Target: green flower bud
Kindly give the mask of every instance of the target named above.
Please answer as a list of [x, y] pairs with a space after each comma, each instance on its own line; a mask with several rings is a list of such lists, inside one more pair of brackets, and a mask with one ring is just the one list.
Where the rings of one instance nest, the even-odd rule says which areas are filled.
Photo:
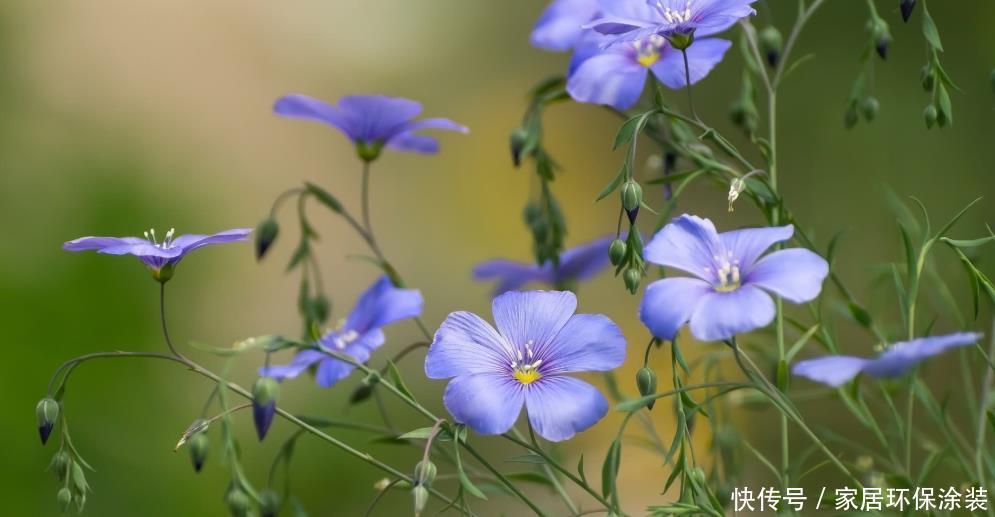
[[60, 450], [53, 457], [49, 465], [48, 470], [52, 470], [60, 482], [64, 481], [65, 479], [69, 464], [71, 460], [68, 454], [64, 451]]
[[416, 484], [429, 486], [434, 480], [436, 476], [437, 470], [436, 466], [430, 461], [420, 461], [415, 467], [413, 476]]
[[278, 515], [282, 502], [280, 495], [272, 489], [266, 489], [259, 493], [259, 497], [260, 517], [275, 517]]
[[924, 65], [921, 70], [920, 75], [921, 84], [924, 91], [928, 93], [932, 91], [935, 85], [935, 77], [933, 71], [929, 65]]
[[191, 437], [188, 441], [188, 446], [192, 463], [196, 472], [200, 472], [206, 460], [208, 454], [210, 441], [206, 432], [198, 432]]
[[627, 289], [634, 295], [637, 291], [643, 274], [636, 268], [629, 268], [624, 272], [623, 278]]
[[524, 128], [518, 127], [513, 130], [510, 135], [509, 140], [510, 147], [513, 163], [516, 168], [520, 166], [523, 156], [523, 151], [528, 140], [529, 134]]
[[57, 496], [57, 501], [62, 512], [65, 513], [69, 511], [73, 499], [71, 491], [67, 488], [63, 487], [58, 491]]
[[631, 212], [639, 208], [642, 201], [642, 190], [640, 185], [637, 182], [629, 180], [624, 184], [621, 190], [621, 198], [623, 207], [627, 212]]
[[59, 403], [50, 397], [46, 397], [39, 402], [36, 407], [36, 414], [39, 434], [43, 445], [46, 443], [58, 419], [60, 410]]
[[627, 245], [623, 240], [619, 239], [612, 240], [609, 250], [609, 257], [612, 264], [617, 266], [623, 262], [627, 251]]
[[[643, 367], [637, 372], [636, 379], [637, 387], [641, 396], [648, 396], [656, 393], [657, 385], [657, 378], [655, 373], [650, 367]], [[655, 399], [646, 406], [651, 410], [655, 404]]]
[[246, 517], [252, 509], [252, 502], [248, 495], [239, 487], [233, 485], [226, 494], [225, 501], [232, 516], [237, 517]]
[[880, 108], [878, 100], [871, 96], [864, 98], [860, 105], [860, 109], [865, 119], [869, 122], [873, 121], [877, 114]]
[[423, 511], [427, 503], [429, 496], [428, 490], [422, 485], [417, 485], [412, 490], [414, 502], [414, 513], [416, 517], [419, 517]]
[[765, 56], [770, 67], [776, 67], [783, 49], [783, 38], [780, 32], [773, 26], [767, 26], [762, 29], [759, 34], [759, 40], [761, 49]]
[[938, 115], [936, 107], [931, 104], [924, 109], [923, 116], [927, 129], [932, 128], [937, 121]]
[[278, 236], [279, 230], [279, 226], [276, 220], [271, 217], [259, 224], [255, 232], [255, 250], [257, 260], [261, 260]]
[[891, 38], [888, 24], [882, 19], [878, 18], [871, 23], [871, 36], [874, 42], [877, 53], [883, 59], [887, 59], [888, 48]]

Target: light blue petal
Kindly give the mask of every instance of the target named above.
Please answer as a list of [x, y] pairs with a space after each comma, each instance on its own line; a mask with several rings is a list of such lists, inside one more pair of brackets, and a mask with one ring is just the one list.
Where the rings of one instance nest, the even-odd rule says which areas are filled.
[[280, 380], [291, 378], [295, 378], [315, 363], [327, 357], [327, 356], [316, 350], [302, 350], [295, 355], [290, 364], [286, 365], [273, 365], [259, 369], [259, 375], [265, 377], [271, 377]]
[[696, 307], [690, 321], [690, 329], [695, 338], [702, 341], [719, 341], [729, 339], [736, 335], [767, 326], [775, 317], [775, 307], [771, 297], [758, 288], [748, 285], [744, 285], [732, 291], [710, 293], [704, 296]]
[[474, 280], [489, 280], [494, 279], [498, 280], [493, 293], [496, 296], [511, 290], [517, 290], [532, 281], [552, 283], [552, 275], [549, 270], [540, 268], [533, 263], [527, 264], [504, 259], [497, 259], [479, 263], [472, 272]]
[[795, 364], [791, 369], [793, 374], [799, 376], [834, 387], [840, 386], [848, 382], [858, 375], [865, 367], [869, 361], [863, 358], [847, 356], [827, 356], [818, 358], [801, 361]]
[[622, 110], [632, 107], [638, 100], [644, 88], [648, 70], [636, 61], [628, 50], [620, 47], [602, 51], [580, 63], [567, 79], [567, 91], [573, 99], [579, 102], [606, 105]]
[[530, 41], [533, 46], [553, 51], [567, 51], [577, 43], [584, 31], [582, 25], [592, 20], [598, 11], [598, 0], [554, 0], [543, 12], [536, 23], [530, 36]]
[[384, 326], [402, 319], [417, 317], [422, 313], [423, 299], [420, 291], [413, 289], [400, 289], [395, 287], [387, 276], [382, 276], [361, 295], [356, 305], [348, 317], [344, 328], [363, 333], [371, 329]]
[[640, 305], [639, 312], [640, 319], [653, 335], [662, 339], [673, 340], [682, 326], [689, 320], [702, 298], [714, 290], [709, 284], [699, 279], [692, 278], [670, 277], [651, 283], [647, 288]]
[[980, 333], [962, 332], [943, 336], [919, 338], [911, 341], [895, 343], [879, 356], [869, 362], [864, 371], [870, 375], [877, 377], [889, 378], [902, 376], [910, 369], [925, 359], [942, 353], [951, 348], [972, 345], [982, 337]]
[[784, 226], [772, 227], [748, 228], [720, 233], [719, 237], [727, 251], [732, 252], [734, 258], [739, 261], [740, 270], [747, 273], [760, 256], [776, 243], [786, 241], [792, 237], [794, 230], [793, 224]]
[[604, 396], [593, 386], [580, 380], [566, 376], [552, 376], [540, 379], [527, 386], [525, 400], [529, 420], [536, 433], [549, 441], [558, 442], [572, 438], [576, 433], [588, 429], [604, 417], [608, 409], [608, 403]]
[[435, 379], [449, 378], [471, 373], [505, 373], [511, 376], [511, 347], [501, 335], [488, 323], [476, 315], [468, 312], [454, 312], [448, 316], [436, 333], [425, 360], [425, 370], [427, 377]]
[[515, 424], [524, 402], [524, 386], [509, 375], [483, 374], [469, 374], [454, 378], [447, 386], [443, 397], [445, 406], [457, 422], [465, 424], [478, 433], [485, 435], [495, 435], [507, 432]]
[[756, 263], [752, 270], [745, 272], [744, 285], [753, 285], [773, 292], [794, 303], [804, 303], [815, 299], [821, 292], [822, 284], [829, 272], [828, 263], [821, 257], [808, 249], [792, 248], [777, 251], [766, 256]]
[[[726, 52], [731, 46], [731, 42], [725, 40], [712, 38], [696, 40], [691, 46], [686, 49], [688, 64], [688, 70], [692, 85], [705, 78], [708, 74], [723, 58]], [[667, 44], [661, 51], [660, 59], [651, 68], [654, 75], [667, 87], [673, 89], [680, 89], [685, 87], [687, 83], [687, 74], [684, 65], [684, 54]]]
[[558, 334], [576, 310], [576, 298], [573, 293], [566, 291], [530, 291], [526, 292], [507, 292], [494, 299], [492, 305], [495, 324], [500, 334], [513, 346], [521, 350], [528, 342], [533, 349], [541, 348]]
[[535, 350], [537, 359], [542, 360], [541, 371], [545, 375], [590, 371], [610, 371], [624, 363], [626, 352], [626, 341], [617, 325], [606, 316], [589, 314], [578, 314], [570, 318], [553, 340]]
[[644, 258], [649, 262], [660, 265], [674, 267], [696, 276], [714, 285], [718, 282], [714, 268], [714, 257], [723, 254], [724, 250], [715, 227], [710, 220], [691, 215], [684, 214], [671, 222], [658, 232], [644, 248]]

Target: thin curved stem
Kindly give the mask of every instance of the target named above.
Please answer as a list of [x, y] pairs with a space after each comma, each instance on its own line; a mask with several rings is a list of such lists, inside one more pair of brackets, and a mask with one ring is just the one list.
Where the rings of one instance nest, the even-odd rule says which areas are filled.
[[159, 295], [160, 315], [161, 325], [164, 339], [170, 351], [174, 356], [183, 357], [174, 346], [170, 338], [166, 322], [165, 303], [165, 282], [160, 282], [160, 297]]
[[694, 119], [700, 122], [701, 120], [696, 111], [693, 100], [688, 56], [687, 56], [686, 48], [681, 50], [683, 59], [686, 83], [685, 87], [690, 111]]

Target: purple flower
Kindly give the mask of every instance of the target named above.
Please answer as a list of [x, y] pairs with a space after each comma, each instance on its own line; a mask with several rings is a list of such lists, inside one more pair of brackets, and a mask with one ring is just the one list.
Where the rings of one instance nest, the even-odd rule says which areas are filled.
[[780, 250], [761, 257], [766, 250], [775, 243], [788, 240], [793, 234], [793, 226], [742, 229], [719, 234], [710, 220], [684, 214], [677, 218], [657, 233], [644, 250], [645, 259], [649, 262], [682, 270], [694, 276], [665, 278], [649, 285], [640, 306], [640, 319], [656, 337], [673, 339], [682, 325], [689, 321], [692, 335], [702, 341], [719, 341], [768, 325], [775, 316], [775, 305], [766, 290], [794, 303], [809, 302], [819, 295], [822, 283], [828, 272], [828, 264], [824, 259], [809, 250], [798, 248]]
[[[643, 90], [649, 71], [667, 88], [678, 89], [685, 87], [687, 83], [682, 52], [674, 48], [664, 37], [655, 34], [638, 41], [602, 48], [603, 37], [589, 36], [575, 51], [567, 81], [567, 90], [572, 98], [580, 102], [608, 105], [621, 110], [632, 107], [638, 100]], [[714, 38], [700, 39], [686, 49], [690, 78], [692, 84], [704, 78], [721, 60], [732, 44], [728, 41]]]
[[436, 333], [426, 359], [425, 368], [427, 376], [434, 379], [453, 378], [444, 392], [444, 405], [458, 422], [464, 423], [479, 433], [489, 435], [504, 433], [512, 427], [524, 404], [530, 422], [537, 433], [549, 441], [563, 441], [590, 427], [606, 414], [608, 405], [601, 393], [591, 385], [568, 375], [575, 372], [612, 370], [624, 362], [626, 342], [618, 327], [604, 315], [575, 314], [576, 298], [572, 293], [555, 291], [507, 292], [494, 299], [492, 309], [497, 330], [477, 315], [467, 312], [456, 312], [449, 315]]
[[144, 233], [144, 238], [130, 237], [84, 237], [64, 243], [63, 249], [70, 251], [96, 250], [100, 253], [115, 255], [133, 255], [137, 257], [151, 269], [155, 278], [163, 283], [172, 277], [174, 268], [186, 254], [203, 246], [246, 240], [252, 229], [234, 229], [210, 235], [191, 234], [174, 237], [175, 230], [171, 229], [159, 241], [153, 229]]
[[498, 279], [494, 292], [495, 296], [511, 290], [516, 290], [530, 282], [538, 282], [561, 288], [565, 285], [592, 277], [609, 264], [608, 249], [612, 239], [607, 237], [591, 241], [561, 253], [559, 267], [554, 267], [551, 261], [539, 266], [534, 263], [525, 263], [502, 259], [491, 260], [478, 264], [473, 271], [473, 277], [477, 280]]
[[581, 26], [595, 19], [599, 12], [599, 0], [553, 0], [543, 12], [537, 21], [530, 36], [530, 43], [539, 48], [554, 51], [565, 51], [574, 47], [580, 41], [585, 29]]
[[895, 343], [873, 359], [849, 356], [827, 356], [798, 362], [792, 368], [793, 374], [834, 387], [840, 386], [848, 382], [862, 372], [876, 378], [892, 378], [901, 376], [925, 359], [942, 353], [951, 348], [970, 345], [980, 340], [983, 334], [970, 332], [961, 332], [943, 336], [919, 338], [911, 341]]
[[[391, 323], [404, 319], [417, 317], [421, 314], [423, 299], [420, 291], [412, 289], [401, 289], [394, 287], [389, 278], [384, 275], [362, 294], [353, 310], [339, 328], [324, 334], [318, 343], [321, 347], [350, 356], [360, 363], [367, 362], [372, 352], [384, 344], [385, 338], [381, 328]], [[328, 356], [317, 350], [304, 350], [298, 352], [289, 365], [277, 365], [261, 368], [258, 375], [272, 377], [280, 380], [296, 377], [313, 365], [317, 365], [316, 380], [319, 385], [327, 388], [348, 376], [355, 366]]]
[[358, 95], [342, 97], [334, 106], [320, 100], [301, 94], [292, 94], [279, 98], [274, 105], [274, 112], [282, 116], [307, 119], [327, 124], [340, 130], [356, 144], [360, 157], [366, 161], [373, 161], [384, 146], [396, 150], [423, 153], [434, 153], [438, 151], [438, 143], [435, 138], [415, 133], [424, 129], [438, 129], [468, 133], [467, 128], [443, 117], [414, 120], [422, 111], [421, 104], [413, 100], [376, 95]]
[[584, 26], [611, 36], [607, 44], [640, 41], [652, 36], [657, 35], [667, 38], [676, 36], [697, 37], [712, 35], [724, 31], [741, 19], [756, 13], [750, 5], [756, 0], [645, 0], [621, 0], [613, 3], [619, 7], [609, 11], [604, 11], [603, 16]]

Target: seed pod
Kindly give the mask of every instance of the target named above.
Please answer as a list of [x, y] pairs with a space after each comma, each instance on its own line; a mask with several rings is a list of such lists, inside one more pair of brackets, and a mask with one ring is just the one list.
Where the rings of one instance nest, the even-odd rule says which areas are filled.
[[429, 495], [428, 490], [422, 485], [417, 485], [412, 490], [414, 502], [414, 513], [416, 517], [419, 517], [426, 506]]
[[237, 517], [244, 517], [248, 515], [252, 509], [252, 502], [247, 494], [240, 488], [240, 487], [232, 485], [226, 495], [225, 501], [232, 516]]
[[257, 260], [261, 260], [277, 238], [279, 231], [279, 226], [276, 220], [271, 217], [260, 223], [255, 232], [255, 248]]
[[856, 125], [859, 120], [859, 117], [855, 106], [852, 101], [850, 105], [845, 113], [844, 120], [844, 125], [846, 129], [850, 129]]
[[866, 121], [870, 122], [874, 120], [880, 108], [878, 100], [871, 96], [864, 98], [860, 105], [860, 109]]
[[[656, 393], [657, 383], [657, 378], [655, 372], [648, 367], [643, 367], [637, 372], [636, 379], [637, 387], [641, 396], [648, 396]], [[651, 410], [655, 404], [655, 399], [647, 404], [647, 408]]]
[[935, 85], [935, 77], [930, 65], [926, 65], [922, 67], [920, 76], [921, 80], [921, 84], [924, 91], [928, 93], [932, 91]]
[[53, 456], [48, 469], [52, 471], [60, 482], [65, 480], [67, 469], [71, 460], [68, 454], [64, 451], [61, 450]]
[[924, 109], [923, 116], [927, 129], [932, 128], [937, 121], [938, 115], [936, 108], [931, 104]]
[[627, 289], [633, 294], [637, 293], [642, 276], [641, 272], [636, 268], [629, 268], [624, 272], [623, 278]]
[[609, 256], [611, 264], [617, 266], [623, 262], [627, 251], [627, 245], [623, 240], [619, 239], [612, 240], [609, 250]]
[[64, 487], [58, 491], [57, 496], [57, 501], [62, 512], [65, 513], [69, 511], [73, 499], [71, 491], [68, 488]]
[[60, 410], [58, 402], [51, 398], [47, 397], [39, 402], [36, 407], [36, 413], [39, 435], [43, 445], [46, 443], [58, 419]]

